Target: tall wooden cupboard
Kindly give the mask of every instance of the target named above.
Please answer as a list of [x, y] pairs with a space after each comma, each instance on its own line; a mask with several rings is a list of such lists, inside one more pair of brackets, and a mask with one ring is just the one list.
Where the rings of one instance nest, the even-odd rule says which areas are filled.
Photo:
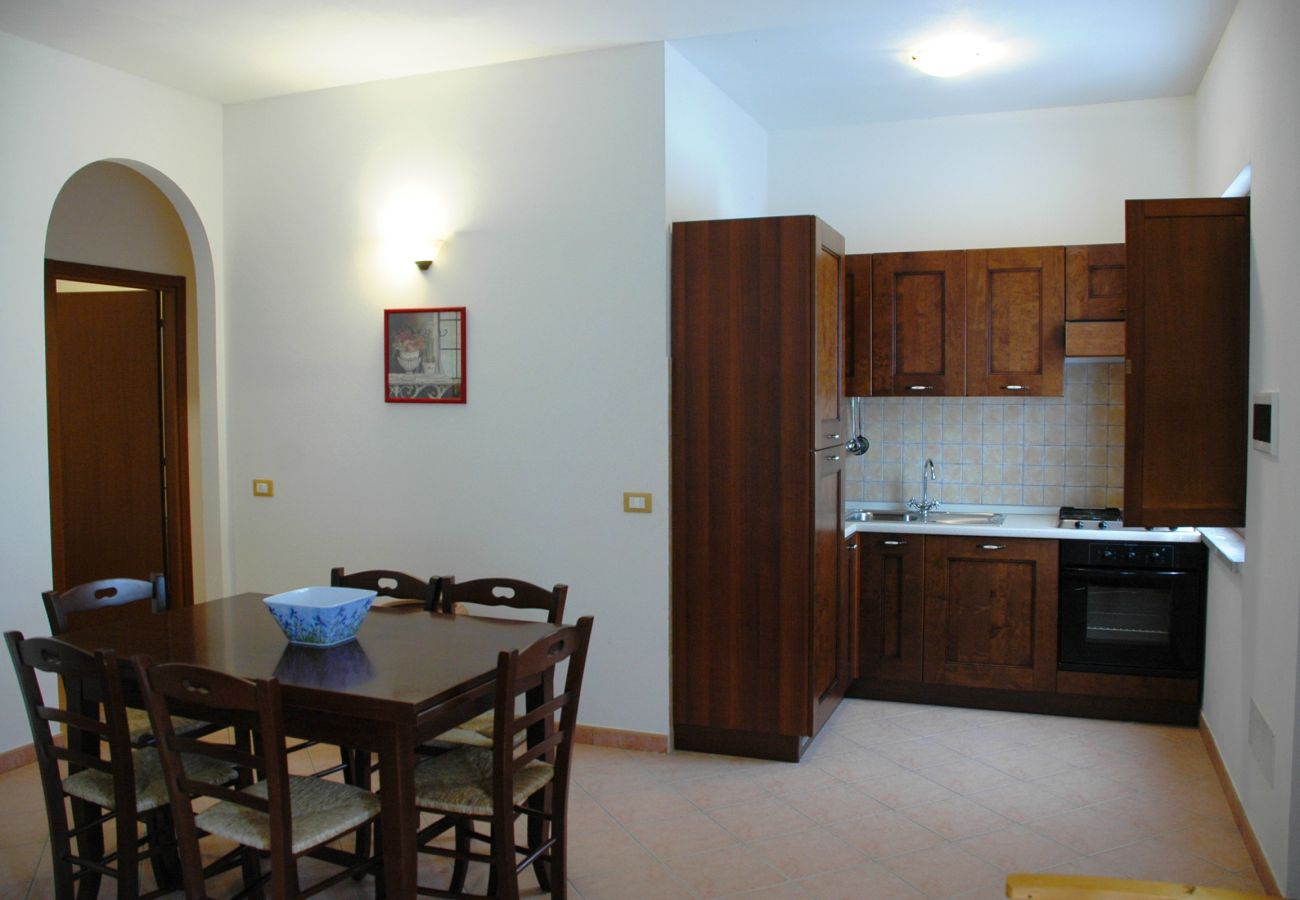
[[852, 678], [850, 616], [842, 516], [844, 494], [842, 325], [843, 317], [843, 237], [813, 216], [675, 223], [672, 238], [671, 538], [673, 731], [675, 747], [795, 761], [838, 703]]

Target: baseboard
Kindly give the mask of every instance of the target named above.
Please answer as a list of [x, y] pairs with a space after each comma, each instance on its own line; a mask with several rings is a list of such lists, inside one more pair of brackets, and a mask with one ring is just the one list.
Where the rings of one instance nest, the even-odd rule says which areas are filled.
[[626, 730], [579, 724], [575, 727], [574, 740], [578, 743], [646, 752], [667, 753], [668, 739], [667, 735]]
[[1261, 883], [1267, 893], [1272, 896], [1282, 897], [1282, 893], [1275, 879], [1259, 842], [1247, 817], [1211, 732], [1202, 714], [1199, 721], [1199, 730], [1237, 826]]
[[35, 750], [34, 745], [29, 743], [0, 753], [0, 774], [10, 771], [35, 762]]

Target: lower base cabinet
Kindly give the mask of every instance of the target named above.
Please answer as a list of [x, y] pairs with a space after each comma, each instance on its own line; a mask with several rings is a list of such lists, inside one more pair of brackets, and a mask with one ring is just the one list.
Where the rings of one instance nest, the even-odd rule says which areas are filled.
[[860, 554], [859, 675], [895, 681], [920, 681], [922, 677], [923, 631], [924, 535], [859, 533]]

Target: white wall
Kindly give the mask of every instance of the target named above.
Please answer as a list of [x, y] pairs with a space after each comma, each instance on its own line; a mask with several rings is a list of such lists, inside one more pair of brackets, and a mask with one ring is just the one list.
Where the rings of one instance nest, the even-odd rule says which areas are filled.
[[666, 191], [668, 222], [718, 218], [756, 217], [766, 212], [768, 134], [754, 120], [672, 47], [664, 44], [665, 70]]
[[[1290, 0], [1240, 0], [1196, 97], [1196, 189], [1207, 196], [1220, 193], [1246, 163], [1252, 164], [1251, 333], [1251, 391], [1281, 389], [1279, 456], [1275, 459], [1253, 450], [1248, 457], [1247, 560], [1237, 606], [1230, 587], [1210, 599], [1221, 611], [1210, 620], [1209, 642], [1230, 647], [1233, 662], [1214, 689], [1224, 701], [1212, 703], [1207, 687], [1206, 716], [1254, 828], [1286, 896], [1300, 896], [1300, 757], [1297, 753], [1297, 659], [1300, 646], [1300, 559], [1296, 553], [1295, 511], [1300, 505], [1300, 415], [1295, 414], [1300, 365], [1295, 349], [1300, 336], [1300, 310], [1294, 293], [1300, 270], [1300, 103], [1295, 92], [1300, 80], [1300, 5]], [[1245, 737], [1247, 701], [1253, 701], [1274, 734], [1274, 772], [1262, 771]]]
[[[663, 50], [655, 44], [328, 90], [227, 107], [225, 124], [229, 340], [234, 351], [229, 382], [234, 571], [237, 589], [271, 591], [324, 581], [331, 566], [396, 568], [419, 574], [502, 575], [571, 586], [566, 617], [596, 616], [581, 721], [593, 725], [665, 733], [668, 729], [667, 362]], [[468, 307], [468, 404], [443, 406], [384, 403], [384, 308]], [[420, 274], [403, 242], [424, 228], [447, 240], [432, 270]], [[652, 491], [657, 501], [650, 516], [622, 513], [622, 491]], [[252, 498], [253, 477], [275, 479], [274, 499]]]
[[1191, 98], [1182, 98], [840, 127], [773, 132], [769, 152], [769, 204], [775, 214], [814, 212], [845, 235], [848, 253], [1123, 241], [1125, 198], [1185, 196], [1191, 187], [1193, 107]]
[[[51, 585], [44, 351], [43, 263], [48, 222], [55, 199], [66, 180], [85, 165], [101, 159], [127, 160], [157, 183], [178, 210], [196, 248], [202, 375], [206, 384], [203, 449], [210, 457], [219, 453], [215, 335], [221, 223], [221, 114], [218, 106], [0, 32], [0, 120], [6, 124], [0, 150], [0, 294], [5, 324], [0, 331], [0, 433], [4, 434], [0, 487], [5, 509], [0, 521], [0, 569], [6, 576], [0, 623], [30, 634], [48, 632], [38, 593]], [[0, 679], [0, 750], [31, 742], [12, 677]], [[220, 514], [215, 503], [207, 532], [209, 557], [219, 559]], [[204, 484], [206, 496], [220, 495], [215, 465]]]

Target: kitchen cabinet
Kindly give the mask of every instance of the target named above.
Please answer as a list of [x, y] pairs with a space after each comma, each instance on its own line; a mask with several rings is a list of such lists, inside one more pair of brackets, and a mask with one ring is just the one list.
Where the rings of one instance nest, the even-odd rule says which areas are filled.
[[844, 570], [844, 582], [841, 594], [846, 609], [847, 623], [847, 664], [848, 680], [850, 684], [859, 672], [861, 626], [860, 621], [861, 604], [859, 603], [861, 578], [861, 542], [857, 533], [851, 533], [844, 540], [845, 561]]
[[1064, 248], [1058, 247], [966, 250], [966, 394], [974, 396], [1062, 396], [1064, 371]]
[[1030, 691], [1054, 691], [1056, 682], [1058, 543], [1050, 540], [928, 535], [925, 544], [924, 680], [933, 683]]
[[[966, 258], [962, 250], [873, 254], [871, 258], [871, 392], [878, 396], [960, 396], [966, 393]], [[855, 270], [862, 264], [854, 262]]]
[[843, 526], [842, 374], [843, 237], [812, 216], [675, 223], [672, 236], [671, 543], [673, 729], [677, 748], [796, 760], [842, 696], [848, 681], [847, 603], [840, 592], [846, 577]]
[[1126, 312], [1126, 253], [1124, 244], [1069, 245], [1065, 249], [1065, 290], [1066, 300], [1065, 317], [1067, 321], [1101, 321], [1124, 320]]
[[1240, 526], [1245, 524], [1249, 349], [1249, 200], [1245, 198], [1132, 200], [1126, 203], [1127, 274], [1124, 516], [1126, 524], [1145, 526]]
[[923, 627], [924, 535], [859, 533], [861, 559], [860, 594], [859, 672], [863, 677], [918, 682], [922, 680]]
[[872, 256], [868, 254], [855, 254], [845, 256], [844, 351], [844, 379], [846, 395], [864, 397], [872, 394], [872, 315], [871, 302], [872, 280]]

